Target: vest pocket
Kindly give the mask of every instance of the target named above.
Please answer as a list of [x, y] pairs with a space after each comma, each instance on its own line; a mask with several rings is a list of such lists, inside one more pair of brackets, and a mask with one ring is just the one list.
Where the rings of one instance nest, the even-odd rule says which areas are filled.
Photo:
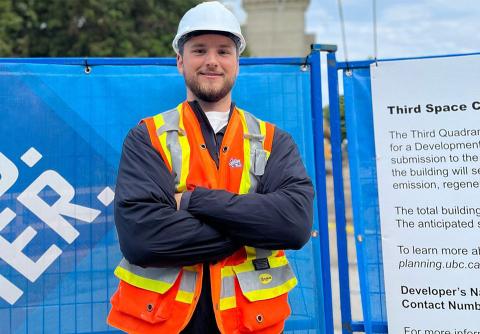
[[165, 321], [172, 315], [172, 304], [175, 297], [175, 291], [167, 291], [164, 295], [151, 291], [133, 286], [124, 281], [120, 281], [118, 289], [111, 301], [113, 307], [118, 311], [142, 320], [151, 324], [154, 324]]
[[290, 314], [290, 308], [288, 304], [288, 292], [297, 284], [297, 280], [285, 256], [277, 257], [273, 256], [264, 259], [268, 261], [268, 268], [260, 270], [256, 270], [253, 261], [249, 261], [233, 267], [238, 284], [236, 287], [236, 301], [239, 318], [239, 331], [247, 333], [265, 329], [274, 326], [283, 326], [283, 323]]
[[172, 315], [173, 305], [181, 284], [179, 277], [181, 272], [181, 268], [144, 268], [129, 264], [124, 258], [115, 271], [115, 275], [120, 279], [119, 287], [111, 301], [113, 306], [117, 311], [122, 312], [152, 324], [155, 324], [167, 320]]
[[254, 262], [262, 259], [257, 259], [245, 262], [232, 268], [236, 276], [243, 295], [251, 302], [270, 299], [286, 293], [296, 286], [297, 280], [285, 255], [279, 257], [273, 256], [265, 258], [268, 268], [256, 270]]
[[[288, 318], [291, 312], [288, 302], [288, 294], [283, 294], [271, 300], [264, 300], [255, 302], [255, 305], [244, 303], [244, 300], [240, 301], [237, 311], [238, 311], [239, 333], [254, 333], [258, 331], [262, 333], [279, 333], [283, 329], [285, 320]], [[276, 328], [278, 330], [272, 330]]]

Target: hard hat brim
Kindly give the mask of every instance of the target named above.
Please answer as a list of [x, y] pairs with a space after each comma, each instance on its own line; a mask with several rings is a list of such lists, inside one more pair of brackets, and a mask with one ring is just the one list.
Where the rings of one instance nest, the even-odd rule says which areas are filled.
[[[207, 34], [217, 34], [228, 37], [236, 36], [236, 39], [232, 38], [234, 41], [238, 49], [240, 55], [244, 51], [246, 44], [244, 39], [242, 35], [237, 34], [230, 31], [220, 30], [192, 30], [184, 33], [180, 35], [175, 37], [174, 42], [173, 40], [172, 45], [177, 54], [179, 51], [181, 42], [182, 44], [182, 39], [191, 35], [191, 37]], [[183, 43], [187, 42], [185, 40]]]
[[218, 34], [223, 35], [225, 36], [229, 34], [237, 37], [239, 41], [238, 49], [240, 54], [244, 51], [246, 46], [246, 42], [243, 36], [242, 35], [231, 31], [221, 30], [220, 29], [216, 30], [211, 29], [207, 30], [201, 30], [194, 29], [190, 30], [187, 30], [179, 34], [176, 35], [172, 43], [173, 48], [178, 55], [179, 51], [179, 43], [182, 38], [187, 35], [197, 32], [199, 32], [198, 36], [199, 35], [208, 34]]

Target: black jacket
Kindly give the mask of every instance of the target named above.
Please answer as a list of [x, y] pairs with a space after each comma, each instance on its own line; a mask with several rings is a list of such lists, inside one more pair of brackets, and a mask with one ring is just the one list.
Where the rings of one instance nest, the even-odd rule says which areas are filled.
[[[307, 175], [296, 146], [290, 135], [280, 129], [275, 128], [271, 154], [257, 188], [257, 193], [240, 195], [221, 190], [214, 190], [198, 187], [192, 192], [184, 194], [180, 211], [176, 209], [174, 178], [167, 168], [158, 152], [153, 148], [145, 124], [140, 124], [130, 131], [124, 142], [115, 192], [115, 222], [123, 255], [130, 263], [142, 266], [156, 266], [205, 264], [225, 258], [244, 245], [270, 249], [299, 249], [309, 240], [312, 223], [313, 200], [314, 194], [311, 181]], [[212, 327], [216, 328], [210, 294], [208, 270], [206, 270], [201, 296], [194, 315], [185, 332], [196, 333], [212, 333]], [[213, 159], [218, 163], [218, 154], [224, 130], [215, 135], [205, 115], [196, 102], [190, 102], [201, 125], [206, 144]]]

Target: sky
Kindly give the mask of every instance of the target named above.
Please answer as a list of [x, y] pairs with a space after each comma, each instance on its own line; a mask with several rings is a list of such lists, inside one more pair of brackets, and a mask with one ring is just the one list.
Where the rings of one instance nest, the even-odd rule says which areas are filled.
[[[377, 6], [377, 25], [378, 59], [437, 55], [476, 52], [480, 52], [480, 0], [376, 0]], [[348, 60], [363, 60], [374, 57], [372, 0], [340, 0], [343, 6]], [[338, 0], [311, 0], [310, 5], [306, 13], [306, 32], [315, 34], [317, 43], [332, 44], [338, 44], [337, 59], [341, 61], [345, 60], [344, 46], [342, 42], [338, 6]], [[245, 14], [239, 7], [241, 0], [225, 1], [236, 4], [238, 16], [241, 20], [245, 20]]]

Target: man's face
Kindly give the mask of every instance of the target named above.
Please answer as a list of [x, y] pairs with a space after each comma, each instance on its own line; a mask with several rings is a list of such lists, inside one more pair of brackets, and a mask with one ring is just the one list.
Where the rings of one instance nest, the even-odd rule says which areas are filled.
[[218, 102], [230, 93], [238, 73], [238, 61], [236, 45], [233, 40], [225, 36], [216, 34], [205, 34], [190, 38], [184, 45], [183, 55], [177, 55], [177, 67], [179, 71], [184, 77], [187, 87], [194, 97], [207, 102]]

